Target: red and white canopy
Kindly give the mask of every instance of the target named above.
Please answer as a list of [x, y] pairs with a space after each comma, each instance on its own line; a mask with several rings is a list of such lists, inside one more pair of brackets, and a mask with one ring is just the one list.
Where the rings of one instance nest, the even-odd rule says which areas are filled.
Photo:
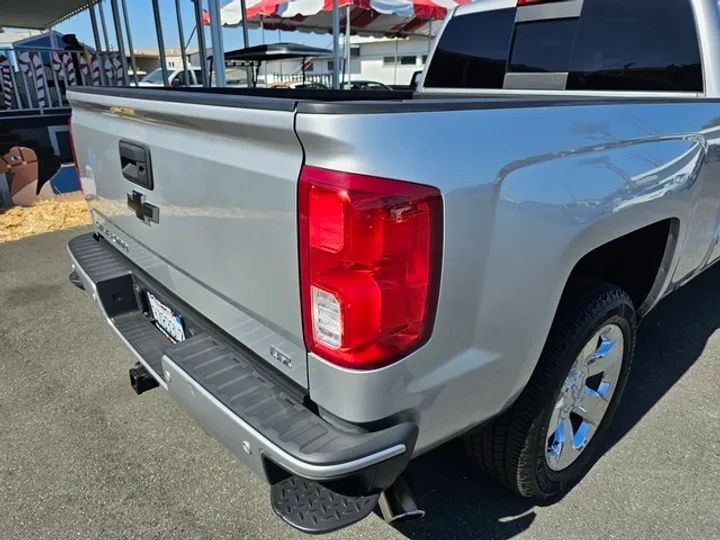
[[[341, 28], [345, 28], [346, 23], [347, 5], [351, 7], [350, 15], [352, 32], [362, 35], [386, 36], [433, 35], [441, 26], [437, 21], [444, 19], [448, 12], [458, 5], [472, 2], [474, 0], [339, 0], [341, 19]], [[257, 28], [261, 24], [265, 29], [298, 30], [307, 32], [326, 33], [332, 29], [333, 0], [246, 0], [249, 26]], [[241, 5], [239, 0], [232, 0], [221, 8], [222, 25], [227, 26], [238, 26], [242, 24]]]

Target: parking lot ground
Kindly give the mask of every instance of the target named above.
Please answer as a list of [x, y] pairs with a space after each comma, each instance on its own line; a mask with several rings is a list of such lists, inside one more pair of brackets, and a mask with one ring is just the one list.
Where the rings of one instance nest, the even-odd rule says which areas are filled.
[[[0, 245], [0, 539], [9, 540], [88, 538], [109, 539], [239, 539], [300, 538], [305, 536], [282, 525], [270, 510], [268, 488], [204, 433], [160, 390], [136, 397], [129, 386], [127, 371], [134, 361], [86, 295], [69, 285], [65, 243], [84, 229], [48, 234]], [[716, 267], [667, 299], [641, 325], [634, 370], [602, 457], [579, 486], [557, 504], [542, 507], [520, 500], [485, 479], [465, 460], [460, 442], [452, 441], [412, 462], [409, 475], [428, 517], [393, 529], [374, 514], [356, 526], [325, 537], [334, 539], [576, 539], [650, 538], [655, 539], [720, 538], [720, 268]]]

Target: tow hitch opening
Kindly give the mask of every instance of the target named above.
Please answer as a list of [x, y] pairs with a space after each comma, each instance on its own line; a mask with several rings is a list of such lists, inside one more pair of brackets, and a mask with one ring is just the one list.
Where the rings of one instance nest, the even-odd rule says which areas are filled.
[[159, 386], [159, 384], [156, 379], [152, 376], [142, 364], [138, 362], [134, 367], [129, 370], [130, 382], [133, 389], [137, 395], [139, 395], [147, 391], [155, 388]]

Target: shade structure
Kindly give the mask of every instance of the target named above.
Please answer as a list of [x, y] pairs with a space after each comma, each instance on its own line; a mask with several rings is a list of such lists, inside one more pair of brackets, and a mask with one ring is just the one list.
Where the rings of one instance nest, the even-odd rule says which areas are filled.
[[[359, 35], [396, 37], [416, 35], [433, 35], [441, 25], [436, 22], [445, 18], [448, 12], [458, 5], [469, 3], [474, 0], [339, 0], [342, 28], [346, 25], [347, 6], [350, 6], [350, 20], [352, 32]], [[333, 0], [246, 0], [249, 27], [259, 27], [261, 22], [265, 29], [297, 30], [306, 32], [327, 33], [332, 29]], [[223, 26], [238, 26], [242, 24], [242, 17], [240, 0], [233, 0], [222, 7], [221, 16]]]
[[[256, 62], [261, 62], [282, 60], [304, 58], [327, 58], [333, 56], [333, 51], [327, 49], [309, 46], [303, 44], [293, 43], [276, 43], [274, 44], [262, 45], [225, 52], [225, 61]], [[212, 59], [214, 55], [210, 54], [208, 58]]]
[[[0, 27], [13, 27], [27, 29], [47, 29], [88, 8], [89, 0], [0, 0]], [[91, 0], [95, 3], [100, 0]]]

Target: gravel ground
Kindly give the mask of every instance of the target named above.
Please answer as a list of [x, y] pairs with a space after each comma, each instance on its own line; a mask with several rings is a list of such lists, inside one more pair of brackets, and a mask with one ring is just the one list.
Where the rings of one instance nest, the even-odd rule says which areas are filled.
[[[65, 245], [77, 230], [47, 234], [0, 246], [0, 426], [0, 537], [7, 540], [86, 538], [238, 539], [299, 538], [304, 536], [283, 526], [272, 514], [267, 487], [200, 430], [161, 390], [135, 397], [126, 378], [132, 358], [109, 329], [88, 297], [68, 284]], [[456, 539], [659, 538], [720, 538], [720, 413], [717, 390], [720, 386], [720, 268], [715, 268], [668, 299], [644, 321], [640, 331], [636, 365], [604, 454], [582, 483], [558, 504], [542, 508], [517, 499], [488, 481], [465, 460], [459, 443], [447, 444], [413, 462], [409, 471], [420, 503], [428, 512], [426, 519], [393, 529], [374, 514], [356, 526], [326, 537], [330, 539]]]

